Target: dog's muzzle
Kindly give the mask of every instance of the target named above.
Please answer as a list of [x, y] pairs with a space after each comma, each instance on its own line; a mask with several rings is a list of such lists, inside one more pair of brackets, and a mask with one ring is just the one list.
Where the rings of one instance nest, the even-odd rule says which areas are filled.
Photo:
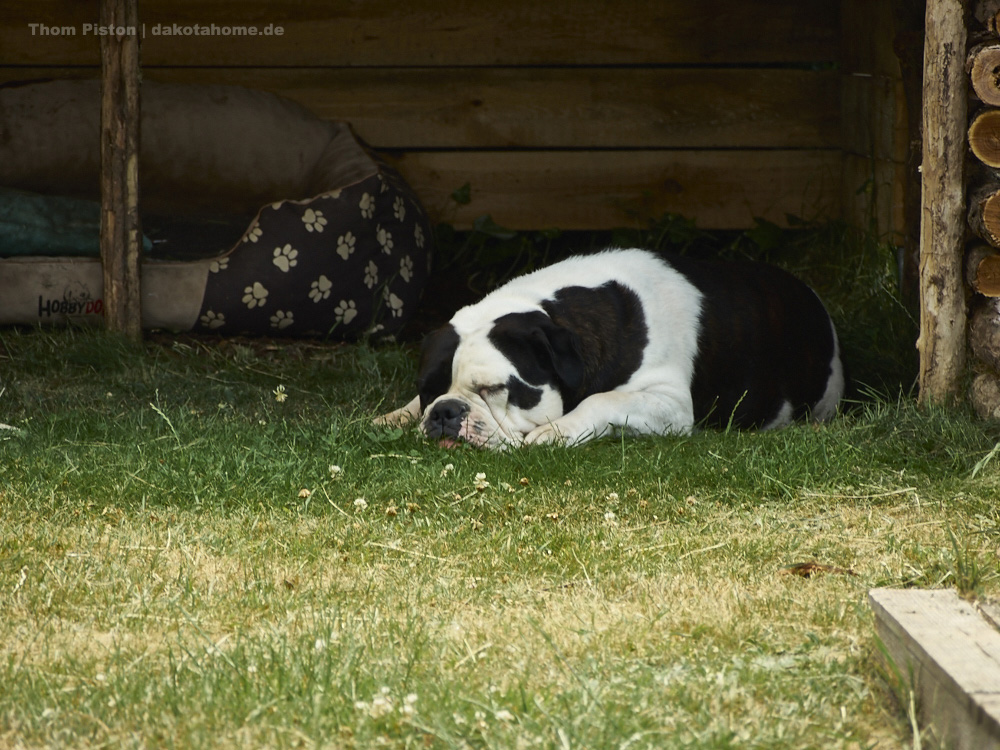
[[433, 406], [426, 419], [424, 425], [425, 434], [430, 438], [447, 437], [457, 438], [470, 409], [469, 404], [457, 399], [447, 399], [439, 402]]

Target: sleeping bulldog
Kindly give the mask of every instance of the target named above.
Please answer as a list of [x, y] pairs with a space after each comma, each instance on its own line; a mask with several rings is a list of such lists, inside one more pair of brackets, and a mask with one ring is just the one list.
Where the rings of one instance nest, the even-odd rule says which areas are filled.
[[449, 446], [461, 440], [478, 447], [499, 448], [528, 443], [560, 442], [572, 446], [618, 430], [637, 434], [684, 434], [699, 426], [771, 429], [798, 419], [826, 420], [835, 414], [844, 389], [845, 376], [835, 329], [821, 301], [810, 288], [783, 270], [750, 262], [707, 262], [680, 256], [667, 257], [638, 249], [622, 249], [574, 257], [509, 281], [473, 305], [460, 309], [446, 326], [428, 335], [423, 344], [418, 377], [418, 395], [406, 405], [375, 420], [378, 425], [399, 426], [418, 420], [424, 434]]

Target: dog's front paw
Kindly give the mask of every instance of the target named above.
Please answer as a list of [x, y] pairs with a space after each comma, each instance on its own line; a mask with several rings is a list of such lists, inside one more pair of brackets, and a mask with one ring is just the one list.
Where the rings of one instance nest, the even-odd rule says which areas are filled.
[[420, 417], [419, 397], [416, 397], [406, 405], [393, 411], [375, 418], [372, 420], [372, 424], [377, 427], [395, 428], [407, 426], [416, 420]]
[[527, 434], [524, 439], [524, 444], [562, 444], [566, 442], [565, 438], [553, 423], [549, 423], [536, 428]]
[[594, 432], [592, 428], [577, 428], [568, 421], [564, 420], [556, 420], [536, 428], [525, 436], [524, 444], [555, 444], [567, 446], [573, 446], [587, 441], [594, 437]]

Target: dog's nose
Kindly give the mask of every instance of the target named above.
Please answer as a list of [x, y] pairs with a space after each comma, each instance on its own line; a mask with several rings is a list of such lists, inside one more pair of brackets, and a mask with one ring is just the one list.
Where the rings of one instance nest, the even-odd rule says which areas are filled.
[[469, 405], [459, 399], [447, 399], [437, 403], [432, 408], [425, 425], [425, 431], [428, 436], [434, 438], [445, 436], [450, 437], [457, 437], [463, 422], [469, 411]]

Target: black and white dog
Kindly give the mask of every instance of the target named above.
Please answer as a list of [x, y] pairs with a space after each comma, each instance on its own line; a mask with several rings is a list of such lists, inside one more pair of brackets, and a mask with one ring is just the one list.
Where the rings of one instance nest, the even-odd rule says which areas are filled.
[[424, 340], [418, 377], [419, 395], [405, 406], [376, 420], [381, 425], [400, 425], [419, 419], [422, 432], [449, 445], [461, 439], [475, 446], [493, 448], [526, 443], [564, 442], [572, 446], [617, 429], [635, 433], [688, 433], [696, 424], [770, 429], [800, 418], [824, 420], [834, 416], [846, 382], [836, 332], [823, 304], [810, 288], [781, 269], [749, 262], [706, 262], [678, 256], [668, 258], [634, 248], [574, 257], [510, 281], [475, 304], [459, 310], [447, 325]]

